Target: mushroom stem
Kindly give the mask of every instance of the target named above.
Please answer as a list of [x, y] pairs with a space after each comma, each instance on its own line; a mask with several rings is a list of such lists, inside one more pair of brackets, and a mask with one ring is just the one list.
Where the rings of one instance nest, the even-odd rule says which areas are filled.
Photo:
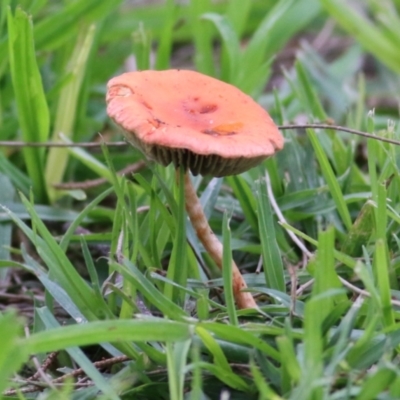
[[[209, 225], [198, 197], [191, 181], [189, 172], [185, 172], [185, 188], [186, 210], [189, 217], [199, 239], [208, 253], [214, 261], [218, 267], [222, 270], [223, 246], [214, 233]], [[247, 286], [245, 281], [233, 259], [232, 261], [233, 287], [233, 292], [238, 308], [242, 309], [249, 308], [258, 308], [257, 304], [252, 296], [250, 292], [242, 292]]]

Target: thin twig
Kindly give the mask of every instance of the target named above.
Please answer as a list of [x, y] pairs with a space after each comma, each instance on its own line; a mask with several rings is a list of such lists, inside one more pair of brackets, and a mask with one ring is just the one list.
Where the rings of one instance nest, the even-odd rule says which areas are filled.
[[[268, 173], [266, 173], [265, 177], [267, 192], [271, 205], [278, 219], [282, 223], [287, 223], [285, 218], [278, 205], [273, 192], [271, 183], [270, 178]], [[297, 271], [296, 267], [292, 266], [289, 268], [289, 272], [291, 279], [291, 296], [290, 315], [293, 316], [294, 314], [296, 298], [298, 295], [296, 290], [297, 280]], [[291, 231], [287, 230], [287, 233], [295, 244], [299, 247], [305, 257], [310, 258], [314, 255], [306, 248], [306, 247], [302, 241]]]
[[296, 288], [298, 283], [297, 274], [297, 267], [289, 264], [288, 266], [288, 270], [290, 278], [291, 286], [290, 295], [291, 299], [290, 310], [290, 318], [293, 318], [295, 315], [295, 307], [297, 298], [296, 293]]
[[[41, 377], [41, 378], [49, 387], [54, 389], [54, 386], [51, 380], [46, 374], [44, 370], [43, 371], [42, 366], [36, 356], [33, 356], [32, 359], [33, 363], [34, 363], [37, 370], [36, 374]], [[28, 338], [30, 335], [29, 327], [26, 326], [24, 327], [25, 335]]]
[[303, 292], [303, 291], [312, 286], [315, 280], [316, 279], [311, 279], [299, 287], [296, 291], [296, 295], [297, 297], [301, 295]]
[[98, 148], [104, 145], [108, 147], [126, 147], [130, 145], [127, 141], [109, 142], [80, 142], [78, 143], [74, 142], [70, 143], [50, 142], [35, 142], [13, 141], [0, 141], [0, 147], [24, 148], [25, 147], [35, 147], [58, 148], [72, 148], [76, 147], [83, 148]]
[[255, 272], [257, 274], [261, 273], [261, 272], [263, 265], [263, 259], [261, 255], [259, 258], [259, 259]]
[[[287, 222], [276, 201], [272, 188], [268, 172], [265, 174], [266, 186], [269, 200], [274, 211], [278, 218], [279, 222], [287, 224]], [[313, 255], [306, 247], [302, 241], [291, 231], [287, 230], [287, 233], [292, 240], [308, 258], [311, 258]]]
[[[15, 395], [18, 393], [26, 394], [29, 393], [34, 393], [43, 390], [47, 388], [42, 382], [30, 382], [30, 384], [35, 386], [23, 387], [18, 389], [11, 389], [4, 392], [3, 391], [3, 396], [10, 396]], [[85, 388], [89, 387], [94, 386], [94, 382], [84, 382], [82, 383], [78, 382], [74, 384], [75, 389], [76, 388]], [[57, 387], [61, 388], [66, 384], [62, 382], [63, 383], [56, 384], [54, 385], [54, 389], [59, 388]]]
[[41, 366], [41, 371], [40, 370], [39, 370], [26, 380], [28, 381], [28, 382], [37, 380], [38, 379], [41, 377], [41, 372], [42, 370], [44, 372], [48, 369], [58, 356], [59, 352], [57, 351], [58, 352], [53, 352], [49, 354], [43, 362]]
[[[368, 292], [357, 287], [339, 276], [339, 278], [343, 285], [352, 291], [362, 296], [367, 297], [371, 297], [371, 294]], [[400, 307], [400, 301], [391, 299], [391, 304], [395, 306]]]
[[124, 260], [123, 254], [124, 236], [124, 229], [121, 229], [121, 231], [118, 237], [117, 244], [117, 246], [115, 254], [116, 259], [119, 264], [123, 264], [123, 258]]
[[32, 296], [22, 294], [2, 293], [0, 291], [0, 298], [8, 300], [12, 300], [14, 302], [18, 302], [29, 301], [33, 299], [37, 300], [38, 301], [44, 301], [45, 297], [40, 295], [30, 295]]
[[[131, 146], [131, 144], [125, 141], [109, 142], [91, 142], [71, 143], [49, 142], [34, 142], [12, 141], [0, 141], [0, 147], [10, 147], [14, 148], [33, 147], [40, 147], [53, 148], [51, 147], [68, 148], [76, 147], [85, 148], [97, 148], [103, 145], [110, 147], [124, 147]], [[387, 138], [373, 134], [350, 128], [332, 124], [324, 123], [309, 123], [305, 124], [291, 124], [279, 125], [278, 129], [282, 130], [299, 129], [325, 129], [345, 132], [372, 139], [397, 145], [400, 145], [400, 141], [393, 139]]]
[[278, 126], [278, 129], [282, 130], [297, 129], [324, 129], [340, 131], [349, 133], [357, 135], [363, 137], [372, 139], [397, 145], [400, 145], [400, 141], [393, 139], [387, 138], [373, 134], [354, 129], [330, 124], [322, 124], [318, 123], [312, 124], [314, 123], [308, 124], [291, 124]]
[[[118, 357], [114, 357], [104, 360], [98, 361], [93, 363], [93, 366], [99, 370], [104, 368], [130, 360], [130, 358], [126, 356], [116, 356]], [[80, 368], [53, 380], [51, 383], [56, 384], [64, 382], [67, 378], [71, 378], [86, 374], [82, 368]]]
[[[30, 377], [28, 380], [30, 382], [24, 382], [35, 386], [25, 388], [11, 389], [4, 392], [3, 391], [3, 395], [6, 396], [14, 395], [18, 393], [30, 393], [39, 391], [39, 390], [48, 386], [55, 388], [64, 383], [67, 378], [75, 378], [85, 374], [84, 370], [80, 368], [53, 380], [44, 382], [32, 381]], [[131, 360], [126, 356], [117, 356], [104, 360], [98, 361], [93, 363], [93, 366], [99, 370], [109, 366]], [[73, 385], [76, 387], [86, 387], [91, 386], [94, 384], [91, 382], [78, 382]]]

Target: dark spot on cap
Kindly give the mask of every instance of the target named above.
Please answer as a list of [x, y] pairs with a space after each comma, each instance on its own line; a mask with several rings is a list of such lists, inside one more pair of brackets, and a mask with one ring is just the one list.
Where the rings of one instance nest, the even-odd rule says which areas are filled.
[[204, 105], [199, 109], [199, 113], [202, 114], [212, 113], [216, 111], [218, 107], [214, 104], [207, 104], [209, 105]]
[[218, 105], [214, 103], [210, 103], [204, 100], [197, 96], [198, 97], [191, 97], [183, 101], [183, 109], [188, 113], [193, 115], [200, 114], [208, 114], [217, 111], [218, 107]]

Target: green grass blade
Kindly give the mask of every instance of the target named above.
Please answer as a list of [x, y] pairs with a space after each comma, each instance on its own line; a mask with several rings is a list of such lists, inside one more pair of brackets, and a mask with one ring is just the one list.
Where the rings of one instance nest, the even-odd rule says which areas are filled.
[[[342, 287], [335, 270], [334, 259], [334, 245], [335, 237], [334, 230], [331, 226], [327, 231], [320, 232], [316, 266], [316, 269], [314, 274], [315, 280], [313, 287], [313, 295], [321, 295], [333, 289], [338, 289]], [[327, 317], [332, 310], [337, 302], [346, 301], [347, 297], [344, 295], [339, 295], [332, 297], [325, 297], [320, 299], [320, 316]]]
[[289, 377], [290, 377], [290, 381], [292, 385], [296, 385], [300, 381], [302, 372], [301, 367], [296, 357], [295, 349], [292, 341], [287, 336], [277, 337], [276, 341], [278, 348], [282, 356], [282, 363], [281, 368], [283, 373], [284, 370]]
[[326, 120], [326, 114], [313, 86], [301, 62], [297, 61], [296, 64], [296, 72], [298, 76], [299, 84], [299, 98], [305, 102], [307, 110], [312, 113], [313, 116], [319, 120], [322, 121]]
[[191, 326], [185, 323], [169, 321], [162, 319], [155, 318], [147, 320], [114, 320], [90, 322], [83, 324], [60, 327], [32, 334], [25, 342], [30, 353], [43, 353], [55, 351], [74, 346], [82, 346], [105, 342], [121, 342], [126, 341], [147, 342], [151, 341], [172, 342], [187, 340], [191, 334]]
[[66, 251], [73, 235], [76, 230], [92, 210], [109, 195], [114, 191], [114, 188], [109, 188], [99, 195], [91, 202], [77, 215], [69, 226], [62, 238], [59, 244], [60, 248], [64, 251]]
[[[371, 139], [367, 139], [368, 161], [367, 159], [369, 176], [371, 187], [372, 195], [372, 199], [376, 204], [378, 200], [378, 178], [377, 169], [378, 163], [379, 143], [375, 140]], [[367, 131], [373, 134], [375, 126], [375, 120], [374, 111], [369, 111], [367, 118]]]
[[[19, 8], [17, 8], [14, 17], [9, 9], [8, 16], [9, 54], [12, 80], [18, 111], [18, 118], [23, 140], [30, 142], [42, 142], [48, 139], [50, 123], [49, 111], [36, 58], [31, 19]], [[23, 151], [25, 161], [29, 176], [31, 178], [35, 194], [39, 201], [46, 201], [47, 195], [44, 179], [44, 149], [36, 148], [24, 148]]]
[[4, 32], [6, 29], [7, 14], [11, 0], [5, 0], [1, 2], [0, 7], [0, 37], [2, 37]]
[[[81, 148], [75, 147], [77, 148], [68, 148], [68, 153], [76, 159], [80, 161], [82, 164], [86, 166], [96, 174], [103, 178], [112, 183], [113, 179], [112, 173], [110, 171], [108, 166], [103, 163], [97, 158], [85, 150]], [[72, 143], [69, 139], [62, 135], [61, 136], [64, 143]]]
[[[60, 141], [60, 133], [70, 139], [73, 135], [73, 131], [77, 112], [79, 95], [85, 74], [88, 58], [93, 42], [95, 31], [95, 25], [88, 27], [84, 26], [81, 30], [66, 70], [66, 74], [71, 74], [71, 77], [63, 88], [59, 96], [53, 135], [52, 139], [55, 143]], [[52, 185], [61, 182], [65, 172], [68, 162], [69, 149], [61, 148], [51, 148], [49, 152], [47, 160], [45, 173], [46, 181], [50, 198], [53, 202], [59, 196], [59, 192], [55, 191]]]
[[168, 376], [170, 397], [171, 399], [184, 400], [185, 367], [186, 367], [187, 358], [191, 343], [191, 340], [185, 340], [187, 341], [178, 342], [173, 344], [168, 342], [166, 346], [167, 358]]
[[[161, 232], [161, 228], [160, 223], [158, 217], [158, 211], [156, 205], [156, 200], [157, 196], [156, 191], [156, 184], [157, 186], [156, 178], [153, 176], [151, 184], [151, 191], [149, 207], [148, 216], [148, 221], [147, 225], [149, 230], [149, 248], [150, 252], [153, 256], [154, 267], [162, 270], [161, 262], [161, 258], [159, 257], [158, 244], [158, 233]], [[176, 262], [172, 263], [171, 256], [170, 263], [172, 268], [168, 268], [168, 274], [174, 274], [175, 270]], [[166, 291], [170, 290], [169, 294], [171, 299], [173, 298], [173, 289], [170, 287], [165, 287]]]
[[236, 82], [239, 69], [240, 55], [239, 41], [236, 33], [231, 23], [226, 17], [215, 13], [207, 13], [202, 15], [202, 19], [212, 22], [217, 29], [222, 39], [222, 42], [228, 56], [226, 65], [222, 65], [221, 79], [230, 83], [235, 84]]
[[250, 361], [250, 370], [252, 374], [254, 382], [259, 392], [260, 399], [271, 400], [283, 400], [283, 398], [276, 394], [270, 386], [258, 367], [253, 361]]
[[137, 207], [137, 196], [134, 185], [128, 181], [127, 186], [127, 194], [129, 201], [129, 208], [128, 215], [130, 216], [129, 220], [130, 228], [133, 238], [133, 244], [131, 250], [131, 259], [134, 263], [138, 257], [139, 247], [138, 243], [140, 239], [139, 224], [137, 212], [136, 213]]
[[368, 243], [373, 231], [374, 227], [374, 213], [375, 207], [370, 199], [362, 207], [357, 217], [345, 238], [342, 245], [341, 251], [352, 256], [361, 256], [362, 252], [362, 246]]
[[47, 296], [51, 296], [75, 321], [82, 321], [86, 322], [87, 318], [78, 308], [75, 303], [63, 288], [57, 283], [52, 280], [46, 272], [44, 272], [42, 266], [39, 264], [23, 250], [22, 255], [25, 263], [22, 267], [35, 274], [40, 282], [41, 282], [46, 291]]
[[197, 325], [211, 332], [212, 332], [220, 338], [227, 341], [239, 344], [250, 346], [259, 350], [263, 353], [277, 361], [280, 361], [280, 355], [278, 351], [272, 346], [266, 342], [262, 339], [255, 336], [252, 332], [248, 332], [239, 327], [225, 325], [217, 323], [209, 322], [202, 322]]
[[187, 313], [157, 290], [149, 280], [131, 263], [126, 260], [125, 261], [123, 266], [112, 262], [111, 266], [119, 272], [134, 285], [137, 289], [150, 303], [156, 307], [166, 315], [174, 319], [182, 319]]
[[146, 29], [141, 21], [138, 28], [134, 31], [132, 36], [133, 48], [133, 52], [135, 56], [136, 61], [138, 70], [147, 70], [151, 67], [150, 63], [151, 47], [151, 36], [150, 32]]
[[[281, 224], [284, 228], [289, 230], [296, 234], [298, 236], [314, 246], [318, 247], [318, 242], [302, 232], [291, 226], [286, 223], [281, 223]], [[351, 269], [355, 268], [356, 264], [356, 260], [336, 250], [334, 250], [334, 252], [335, 258], [341, 262], [348, 267], [353, 268]]]
[[259, 232], [259, 226], [258, 219], [256, 211], [257, 207], [257, 202], [255, 198], [253, 190], [243, 176], [236, 175], [227, 177], [226, 179], [230, 186], [233, 190], [235, 196], [239, 201], [247, 222], [248, 222], [255, 233]]
[[[177, 175], [179, 174], [179, 182], [177, 185], [177, 189], [178, 217], [176, 223], [175, 235], [172, 252], [168, 267], [167, 278], [182, 286], [186, 286], [186, 282], [188, 274], [187, 265], [186, 225], [185, 199], [184, 186], [184, 175], [185, 173], [184, 168], [179, 168]], [[183, 293], [178, 293], [171, 285], [167, 284], [165, 286], [164, 293], [166, 297], [172, 300], [179, 300], [183, 304]]]
[[94, 262], [86, 241], [83, 235], [81, 235], [81, 245], [82, 251], [84, 258], [86, 267], [89, 274], [92, 287], [100, 298], [101, 294], [99, 279], [98, 274], [95, 267]]
[[339, 185], [338, 181], [330, 164], [327, 156], [319, 141], [315, 131], [311, 129], [307, 129], [307, 134], [311, 142], [325, 179], [342, 221], [347, 230], [351, 229], [352, 223], [350, 214], [346, 203], [344, 199], [342, 191]]
[[[260, 86], [263, 87], [269, 74], [269, 68], [267, 60], [270, 60], [296, 33], [309, 24], [319, 14], [320, 10], [319, 0], [286, 0], [273, 3], [274, 7], [267, 13], [251, 37], [243, 54], [242, 61], [240, 67], [241, 75], [241, 79], [237, 82], [237, 86], [247, 93], [252, 93], [257, 96], [261, 93]], [[253, 77], [258, 75], [257, 80]]]
[[[83, 351], [77, 347], [71, 347], [66, 349], [67, 352], [74, 361], [82, 368], [85, 373], [101, 391], [111, 399], [119, 400], [119, 398], [114, 390], [104, 377], [93, 364]], [[45, 307], [36, 310], [39, 317], [45, 326], [47, 330], [58, 328], [60, 326], [56, 319], [50, 311]]]
[[377, 194], [377, 200], [376, 205], [378, 206], [374, 208], [375, 214], [375, 233], [376, 239], [380, 239], [384, 244], [387, 238], [386, 234], [388, 218], [387, 215], [387, 192], [385, 183], [378, 183], [376, 188]]
[[15, 165], [0, 151], [0, 172], [7, 176], [12, 182], [16, 189], [22, 191], [25, 195], [29, 195], [28, 194], [32, 185], [32, 182], [24, 172], [23, 172]]
[[[25, 234], [29, 238], [55, 278], [75, 303], [83, 314], [90, 320], [96, 319], [100, 317], [104, 317], [104, 312], [109, 312], [103, 299], [99, 298], [79, 274], [73, 266], [63, 250], [60, 247], [52, 235], [37, 215], [33, 207], [26, 198], [22, 197], [22, 201], [30, 215], [35, 229], [33, 231], [17, 217], [9, 211], [5, 210], [14, 222]], [[39, 238], [38, 234], [43, 236]]]
[[[257, 185], [257, 210], [259, 218], [259, 225], [260, 237], [262, 248], [263, 268], [266, 281], [269, 287], [284, 292], [285, 290], [285, 286], [284, 271], [280, 253], [276, 240], [273, 216], [267, 191], [265, 178], [261, 178]], [[265, 176], [265, 172], [263, 168], [260, 168], [260, 177]]]
[[229, 1], [226, 13], [228, 20], [230, 20], [238, 37], [241, 37], [248, 21], [249, 15], [252, 5], [252, 0], [242, 0], [238, 8], [236, 1]]
[[360, 392], [356, 398], [356, 400], [373, 400], [377, 398], [381, 393], [385, 391], [396, 378], [396, 373], [393, 369], [389, 368], [382, 368], [371, 374], [366, 379], [364, 383], [361, 388]]
[[223, 255], [222, 266], [223, 264], [222, 272], [224, 285], [224, 289], [225, 301], [229, 318], [230, 324], [238, 326], [238, 319], [236, 311], [235, 302], [233, 292], [232, 260], [231, 244], [231, 240], [229, 224], [227, 213], [225, 210], [223, 220]]
[[323, 360], [322, 356], [323, 348], [322, 327], [323, 315], [321, 315], [321, 309], [318, 298], [314, 297], [312, 300], [308, 301], [305, 308], [304, 331], [304, 359], [302, 367], [302, 374], [301, 383], [292, 393], [291, 399], [300, 398], [308, 398], [313, 399], [322, 398], [321, 386], [316, 386], [315, 381], [322, 376]]
[[195, 50], [194, 61], [196, 68], [198, 71], [210, 76], [215, 76], [213, 40], [211, 27], [208, 23], [201, 19], [202, 14], [207, 12], [210, 8], [211, 4], [211, 0], [192, 0], [189, 4], [191, 29]]
[[394, 314], [391, 302], [391, 294], [389, 280], [389, 269], [387, 253], [385, 242], [380, 239], [376, 242], [376, 246], [374, 259], [375, 273], [377, 277], [377, 281], [379, 293], [381, 299], [381, 303], [383, 318], [384, 325], [388, 327], [394, 324], [395, 321]]
[[164, 15], [164, 26], [159, 37], [159, 41], [156, 58], [155, 69], [160, 70], [164, 70], [169, 68], [170, 63], [170, 59], [173, 41], [172, 39], [172, 35], [175, 23], [176, 5], [174, 0], [166, 0], [165, 4]]
[[8, 312], [0, 314], [0, 335], [2, 342], [2, 350], [0, 353], [0, 393], [2, 393], [10, 383], [9, 380], [13, 374], [17, 372], [23, 363], [27, 361], [29, 354], [28, 349], [21, 339], [23, 334], [23, 321], [12, 312]]
[[200, 326], [196, 326], [196, 332], [209, 352], [212, 354], [214, 363], [227, 371], [227, 373], [232, 373], [232, 369], [224, 353], [218, 343], [208, 331]]
[[241, 391], [250, 392], [249, 386], [245, 380], [238, 375], [234, 373], [227, 373], [226, 370], [217, 365], [212, 364], [204, 362], [200, 362], [199, 364], [203, 370], [207, 370], [209, 372], [229, 387], [236, 389]]
[[87, 0], [83, 2], [77, 1], [69, 2], [63, 7], [42, 20], [35, 25], [34, 31], [37, 47], [43, 50], [54, 50], [71, 41], [71, 38], [76, 38], [78, 31], [82, 26], [76, 22], [81, 21], [85, 24], [89, 25], [95, 21], [98, 21], [108, 15], [122, 3], [122, 0], [103, 0], [100, 2], [97, 0]]
[[[11, 260], [9, 248], [11, 247], [12, 237], [12, 226], [9, 221], [0, 222], [0, 260]], [[2, 189], [0, 193], [0, 204], [3, 204], [9, 201], [12, 201], [15, 195], [15, 190], [7, 176], [0, 174], [0, 186]], [[7, 269], [0, 269], [0, 281], [6, 278], [7, 273]]]
[[340, 25], [366, 49], [395, 71], [400, 73], [400, 56], [397, 47], [397, 41], [393, 41], [387, 38], [381, 29], [356, 10], [346, 2], [342, 0], [321, 0], [321, 3]]
[[[144, 177], [139, 174], [138, 173], [135, 177], [138, 183], [142, 189], [146, 192], [148, 196], [153, 197], [156, 206], [158, 211], [162, 214], [163, 220], [167, 223], [172, 235], [175, 235], [175, 223], [174, 218], [164, 203], [162, 198], [160, 194], [154, 192], [154, 190]], [[172, 194], [167, 200], [170, 208], [174, 216], [178, 217], [178, 206]], [[164, 194], [166, 190], [170, 195], [170, 191], [165, 187]]]
[[200, 365], [201, 361], [200, 346], [196, 343], [194, 343], [191, 349], [191, 360], [192, 362], [190, 366], [192, 374], [191, 391], [188, 400], [201, 400], [204, 396], [202, 389], [203, 386], [202, 381], [202, 370]]

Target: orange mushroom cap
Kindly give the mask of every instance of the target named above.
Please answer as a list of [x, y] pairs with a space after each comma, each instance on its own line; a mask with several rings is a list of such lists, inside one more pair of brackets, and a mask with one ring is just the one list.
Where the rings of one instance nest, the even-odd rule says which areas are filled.
[[234, 86], [196, 72], [187, 70], [168, 70], [164, 71], [145, 71], [125, 73], [110, 80], [108, 84], [107, 101], [107, 111], [109, 116], [122, 127], [128, 140], [148, 157], [164, 165], [174, 163], [175, 167], [182, 165], [196, 174], [219, 176], [234, 175], [245, 171], [258, 164], [263, 160], [283, 148], [283, 137], [266, 111], [252, 99]]

